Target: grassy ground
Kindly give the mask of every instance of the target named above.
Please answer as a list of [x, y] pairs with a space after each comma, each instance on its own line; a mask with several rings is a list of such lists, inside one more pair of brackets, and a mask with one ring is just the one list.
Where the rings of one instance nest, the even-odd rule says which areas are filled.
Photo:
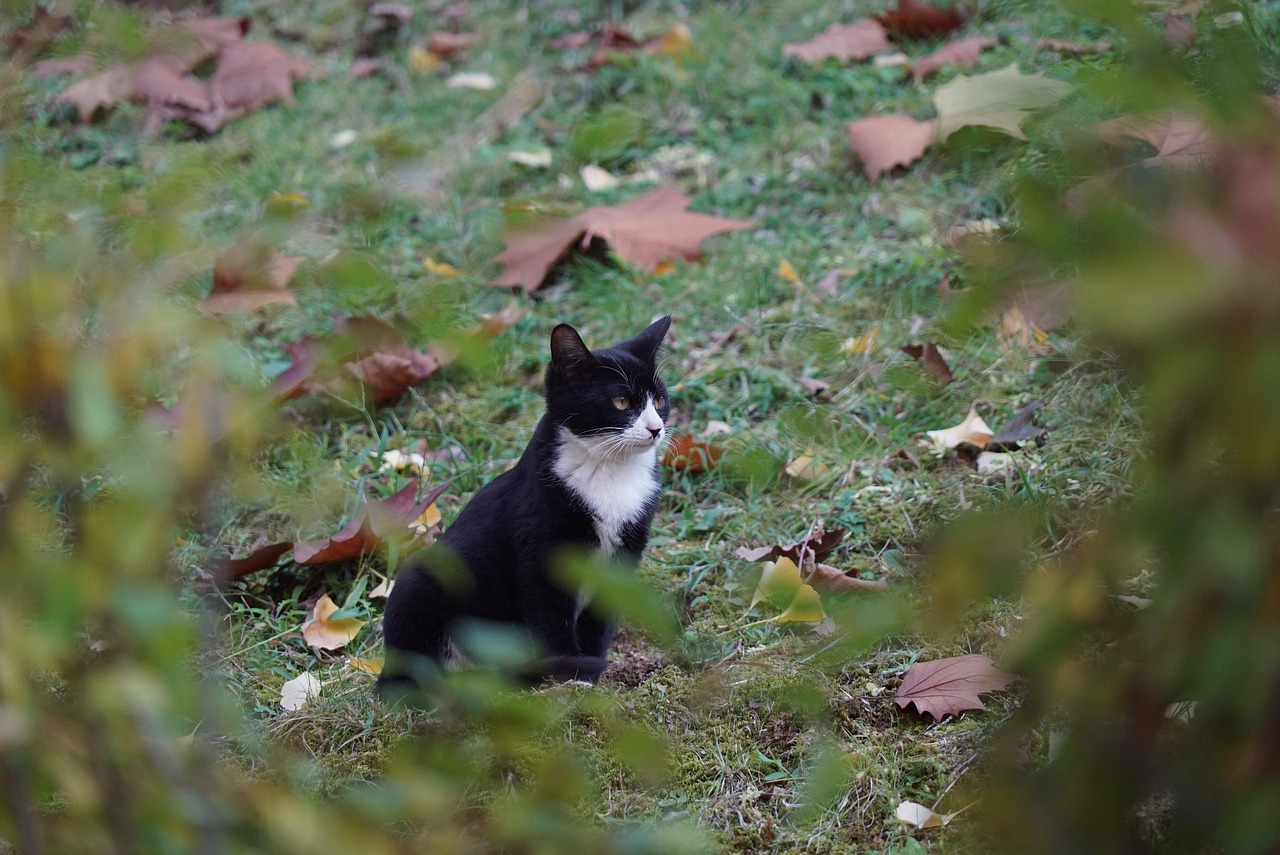
[[[597, 347], [633, 334], [660, 312], [676, 318], [664, 366], [678, 430], [703, 436], [712, 421], [728, 425], [723, 464], [709, 473], [671, 472], [642, 573], [680, 615], [679, 637], [660, 643], [638, 626], [625, 629], [606, 680], [597, 690], [554, 689], [526, 699], [540, 728], [512, 757], [494, 749], [477, 765], [477, 799], [489, 798], [501, 776], [544, 780], [567, 742], [591, 786], [568, 799], [582, 815], [607, 825], [639, 819], [693, 820], [723, 849], [814, 852], [948, 850], [963, 831], [912, 832], [893, 817], [903, 799], [958, 810], [951, 789], [960, 777], [980, 775], [983, 740], [1016, 703], [1016, 692], [991, 697], [988, 711], [937, 723], [897, 709], [889, 699], [910, 662], [967, 652], [999, 653], [1020, 617], [1018, 602], [993, 599], [948, 634], [926, 630], [933, 592], [918, 560], [934, 529], [970, 509], [1030, 498], [1049, 511], [1033, 547], [1048, 558], [1087, 530], [1091, 513], [1125, 491], [1137, 430], [1132, 402], [1107, 362], [1063, 330], [1052, 332], [1048, 355], [1004, 344], [991, 323], [945, 325], [944, 283], [963, 288], [966, 278], [944, 236], [949, 227], [978, 218], [1016, 224], [1011, 185], [1047, 148], [1035, 126], [1028, 144], [987, 135], [936, 150], [901, 176], [870, 183], [846, 148], [844, 123], [886, 111], [930, 116], [929, 93], [954, 70], [917, 85], [895, 68], [808, 66], [781, 57], [780, 46], [873, 11], [874, 3], [613, 3], [572, 0], [528, 6], [473, 0], [454, 26], [481, 34], [479, 44], [444, 68], [492, 73], [500, 83], [494, 92], [446, 89], [443, 70], [415, 71], [409, 55], [441, 19], [419, 11], [385, 57], [404, 78], [345, 79], [361, 16], [354, 4], [225, 2], [223, 13], [252, 15], [256, 34], [277, 36], [324, 73], [298, 87], [298, 105], [262, 110], [203, 140], [175, 126], [144, 139], [138, 110], [124, 106], [98, 125], [32, 124], [33, 140], [63, 167], [50, 195], [91, 184], [103, 199], [189, 179], [202, 189], [190, 215], [211, 256], [269, 218], [272, 193], [303, 195], [307, 203], [279, 230], [281, 250], [306, 258], [297, 280], [301, 306], [228, 323], [264, 383], [286, 363], [282, 342], [328, 331], [336, 314], [374, 314], [399, 324], [420, 345], [505, 306], [511, 294], [490, 287], [505, 213], [525, 205], [559, 213], [634, 198], [647, 184], [589, 193], [576, 167], [597, 160], [622, 177], [653, 170], [695, 197], [695, 210], [756, 221], [758, 228], [709, 240], [704, 261], [652, 276], [592, 260], [573, 263], [486, 352], [448, 367], [392, 405], [370, 409], [308, 399], [285, 409], [285, 430], [261, 453], [251, 477], [227, 492], [217, 528], [197, 534], [188, 571], [204, 565], [195, 546], [236, 555], [260, 538], [327, 533], [361, 490], [384, 496], [403, 483], [376, 472], [374, 452], [423, 440], [429, 448], [458, 450], [431, 464], [430, 481], [456, 478], [440, 504], [446, 524], [479, 486], [519, 455], [540, 413], [539, 381], [550, 327], [569, 320]], [[308, 648], [297, 632], [313, 599], [325, 590], [340, 601], [361, 576], [386, 569], [383, 557], [321, 570], [288, 565], [237, 584], [218, 604], [222, 644], [201, 664], [229, 682], [261, 730], [225, 750], [251, 771], [275, 741], [303, 747], [314, 760], [314, 787], [327, 794], [382, 775], [414, 750], [411, 733], [466, 740], [454, 717], [387, 711], [372, 700], [370, 678]], [[851, 531], [830, 562], [891, 583], [892, 594], [850, 605], [852, 643], [767, 623], [740, 630], [760, 568], [735, 556], [736, 548], [797, 541], [817, 518]], [[1030, 48], [1038, 36], [1093, 40], [1108, 34], [1049, 7], [982, 2], [967, 31], [1001, 37], [977, 70], [1009, 65], [1067, 80], [1111, 57], [1068, 58]], [[987, 476], [918, 446], [923, 431], [955, 424], [975, 401], [994, 426], [1031, 400], [1043, 400], [1048, 443], [1019, 454], [1016, 469]], [[686, 23], [696, 52], [679, 60], [641, 55], [592, 71], [579, 68], [588, 52], [548, 53], [548, 40], [610, 19], [646, 36]], [[521, 73], [535, 81], [543, 99], [510, 127], [490, 127], [488, 111]], [[927, 340], [941, 341], [958, 380], [941, 389], [898, 347]], [[279, 711], [281, 682], [307, 668], [327, 682], [324, 697], [298, 713]], [[507, 152], [549, 145], [555, 161], [544, 171], [512, 164]], [[811, 480], [785, 475], [787, 463], [808, 453], [826, 468]], [[434, 178], [425, 195], [398, 190], [426, 164]], [[381, 640], [368, 628], [347, 652], [377, 657]], [[627, 130], [593, 145], [602, 117]], [[423, 258], [456, 266], [456, 278], [431, 273]], [[829, 382], [816, 400], [799, 379]], [[799, 283], [778, 274], [784, 259], [799, 273]], [[349, 146], [331, 142], [343, 130], [357, 132]], [[187, 298], [201, 297], [208, 281], [193, 281]]]

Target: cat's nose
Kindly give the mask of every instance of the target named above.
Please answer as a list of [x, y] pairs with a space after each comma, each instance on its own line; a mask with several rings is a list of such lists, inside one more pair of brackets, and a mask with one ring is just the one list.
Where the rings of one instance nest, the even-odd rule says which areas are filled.
[[658, 439], [662, 432], [662, 428], [650, 428], [649, 431], [653, 439]]

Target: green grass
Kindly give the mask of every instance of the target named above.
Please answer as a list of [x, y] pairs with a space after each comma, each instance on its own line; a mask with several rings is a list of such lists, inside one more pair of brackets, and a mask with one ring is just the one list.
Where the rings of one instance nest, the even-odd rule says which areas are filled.
[[[934, 594], [920, 559], [940, 523], [1029, 497], [1045, 524], [1028, 546], [1046, 561], [1080, 539], [1095, 514], [1126, 491], [1138, 432], [1134, 402], [1111, 361], [1061, 329], [1051, 335], [1055, 359], [1004, 348], [987, 320], [964, 328], [947, 323], [940, 281], [963, 287], [967, 273], [941, 238], [950, 225], [983, 216], [1016, 222], [1013, 180], [1049, 150], [1053, 125], [1037, 126], [1028, 145], [987, 136], [932, 152], [902, 176], [869, 183], [846, 149], [844, 123], [885, 111], [931, 116], [929, 94], [952, 70], [919, 85], [866, 65], [813, 68], [780, 57], [779, 46], [874, 10], [869, 3], [690, 4], [687, 18], [662, 3], [625, 4], [629, 29], [655, 35], [680, 20], [692, 29], [698, 54], [680, 63], [644, 56], [593, 72], [576, 69], [584, 54], [546, 54], [546, 40], [600, 20], [599, 4], [562, 0], [519, 18], [505, 2], [476, 0], [462, 23], [482, 40], [450, 68], [490, 71], [502, 84], [492, 93], [446, 89], [442, 74], [407, 71], [410, 87], [345, 78], [357, 7], [320, 0], [310, 4], [228, 3], [225, 12], [252, 14], [256, 35], [295, 33], [288, 46], [324, 73], [297, 87], [298, 105], [263, 109], [204, 141], [173, 125], [143, 139], [140, 109], [124, 106], [95, 126], [32, 122], [25, 131], [52, 168], [44, 211], [92, 186], [113, 227], [128, 231], [130, 203], [198, 186], [185, 214], [206, 262], [252, 228], [306, 259], [297, 279], [300, 307], [227, 323], [259, 384], [283, 367], [283, 342], [330, 329], [335, 316], [372, 314], [396, 322], [419, 345], [502, 308], [511, 295], [489, 287], [507, 205], [566, 212], [632, 198], [640, 187], [590, 194], [575, 176], [602, 116], [624, 117], [625, 138], [603, 151], [615, 173], [666, 169], [704, 212], [755, 220], [757, 229], [708, 240], [704, 260], [658, 276], [588, 261], [571, 264], [544, 299], [524, 300], [525, 316], [485, 353], [446, 368], [391, 406], [371, 408], [308, 398], [286, 405], [278, 435], [221, 498], [217, 525], [192, 537], [212, 555], [238, 554], [255, 541], [329, 532], [362, 488], [384, 496], [399, 485], [377, 474], [375, 451], [419, 441], [459, 454], [431, 463], [429, 481], [456, 478], [440, 505], [447, 524], [474, 491], [519, 455], [541, 411], [538, 390], [550, 327], [569, 320], [597, 347], [634, 334], [659, 312], [676, 317], [664, 365], [679, 430], [700, 435], [711, 420], [729, 424], [724, 464], [708, 474], [671, 473], [642, 574], [681, 618], [680, 637], [664, 646], [634, 626], [615, 655], [629, 679], [587, 692], [563, 688], [528, 694], [523, 741], [504, 743], [495, 708], [478, 701], [434, 716], [386, 710], [373, 700], [370, 679], [343, 666], [344, 656], [379, 656], [376, 620], [343, 655], [317, 656], [297, 635], [311, 599], [326, 590], [340, 601], [359, 575], [386, 569], [382, 557], [325, 569], [286, 566], [236, 585], [216, 602], [220, 643], [199, 665], [229, 685], [258, 732], [223, 749], [252, 776], [279, 745], [301, 749], [316, 793], [335, 794], [388, 774], [434, 739], [476, 748], [469, 799], [491, 805], [506, 788], [546, 786], [561, 762], [579, 764], [588, 788], [558, 795], [577, 817], [607, 827], [638, 820], [686, 819], [709, 831], [716, 848], [755, 851], [944, 851], [961, 845], [962, 819], [945, 832], [911, 832], [893, 819], [902, 799], [958, 810], [949, 792], [959, 774], [980, 775], [984, 739], [1016, 705], [1016, 692], [992, 697], [987, 711], [936, 724], [895, 708], [890, 698], [909, 662], [972, 651], [998, 656], [1020, 618], [1018, 602], [993, 598], [947, 635], [927, 631]], [[818, 517], [852, 532], [830, 561], [891, 582], [893, 594], [849, 604], [848, 640], [767, 624], [739, 630], [760, 569], [734, 556], [736, 548], [798, 540]], [[924, 431], [956, 423], [976, 400], [994, 426], [1032, 399], [1043, 400], [1051, 437], [1008, 474], [983, 475], [935, 458], [917, 444]], [[1091, 40], [1107, 34], [1053, 9], [987, 2], [969, 28], [1005, 38], [977, 67], [981, 71], [1013, 63], [1069, 80], [1112, 59], [1065, 60], [1027, 47], [1040, 34]], [[524, 68], [533, 69], [546, 96], [526, 117], [465, 153], [452, 150]], [[423, 156], [446, 163], [439, 194], [425, 200], [398, 194], [390, 178]], [[944, 344], [958, 381], [941, 390], [897, 347], [932, 338]], [[279, 685], [304, 669], [327, 681], [324, 697], [295, 714], [278, 710]], [[557, 160], [543, 172], [508, 163], [505, 152], [527, 144], [550, 145]], [[406, 69], [409, 45], [426, 38], [433, 16], [418, 14], [385, 60]], [[828, 469], [809, 483], [782, 474], [786, 463], [809, 452]], [[302, 193], [308, 205], [284, 219], [272, 215], [271, 193]], [[841, 343], [877, 329], [879, 344], [866, 353], [843, 353]], [[442, 280], [423, 268], [425, 256], [458, 266], [461, 276]], [[798, 384], [801, 376], [832, 384], [817, 401]], [[203, 295], [209, 276], [194, 274], [180, 299]], [[849, 271], [829, 293], [817, 286], [835, 268]], [[801, 274], [802, 286], [777, 275], [784, 258]], [[345, 128], [359, 133], [345, 149], [329, 144]], [[189, 575], [208, 562], [189, 551]]]

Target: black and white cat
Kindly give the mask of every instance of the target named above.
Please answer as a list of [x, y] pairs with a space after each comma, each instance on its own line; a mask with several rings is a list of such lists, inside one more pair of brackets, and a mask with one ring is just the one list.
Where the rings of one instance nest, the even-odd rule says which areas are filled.
[[524, 628], [543, 655], [519, 675], [526, 679], [578, 680], [594, 684], [603, 672], [615, 627], [588, 607], [587, 595], [558, 583], [555, 563], [572, 550], [591, 550], [606, 558], [638, 564], [658, 505], [661, 485], [658, 457], [669, 409], [666, 389], [656, 372], [657, 352], [672, 322], [669, 316], [656, 321], [637, 336], [605, 350], [590, 351], [574, 328], [562, 323], [552, 331], [545, 383], [546, 411], [518, 463], [479, 490], [438, 542], [400, 570], [383, 616], [387, 658], [378, 686], [383, 698], [396, 698], [431, 680], [458, 652], [451, 634], [461, 621], [488, 621]]

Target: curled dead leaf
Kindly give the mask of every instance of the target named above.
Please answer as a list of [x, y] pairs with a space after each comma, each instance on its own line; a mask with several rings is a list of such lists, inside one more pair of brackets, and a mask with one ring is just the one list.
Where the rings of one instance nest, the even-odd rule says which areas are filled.
[[791, 56], [812, 64], [820, 63], [828, 59], [835, 59], [843, 63], [855, 60], [862, 60], [876, 54], [893, 50], [885, 29], [880, 22], [870, 18], [863, 18], [851, 24], [833, 24], [822, 33], [807, 42], [786, 44], [782, 49], [783, 56]]
[[318, 599], [313, 608], [311, 615], [302, 627], [302, 636], [308, 645], [321, 649], [329, 650], [341, 648], [353, 640], [367, 622], [354, 618], [331, 619], [332, 615], [340, 610], [327, 593]]
[[667, 445], [663, 455], [663, 464], [672, 469], [696, 473], [708, 471], [716, 466], [723, 455], [723, 448], [709, 442], [696, 440], [691, 434], [684, 434]]
[[965, 444], [973, 445], [981, 449], [988, 445], [994, 433], [972, 406], [965, 419], [950, 428], [926, 431], [927, 435], [939, 452]]
[[287, 711], [296, 711], [306, 706], [309, 701], [321, 694], [323, 684], [309, 672], [304, 672], [296, 677], [284, 683], [281, 688], [281, 707]]

